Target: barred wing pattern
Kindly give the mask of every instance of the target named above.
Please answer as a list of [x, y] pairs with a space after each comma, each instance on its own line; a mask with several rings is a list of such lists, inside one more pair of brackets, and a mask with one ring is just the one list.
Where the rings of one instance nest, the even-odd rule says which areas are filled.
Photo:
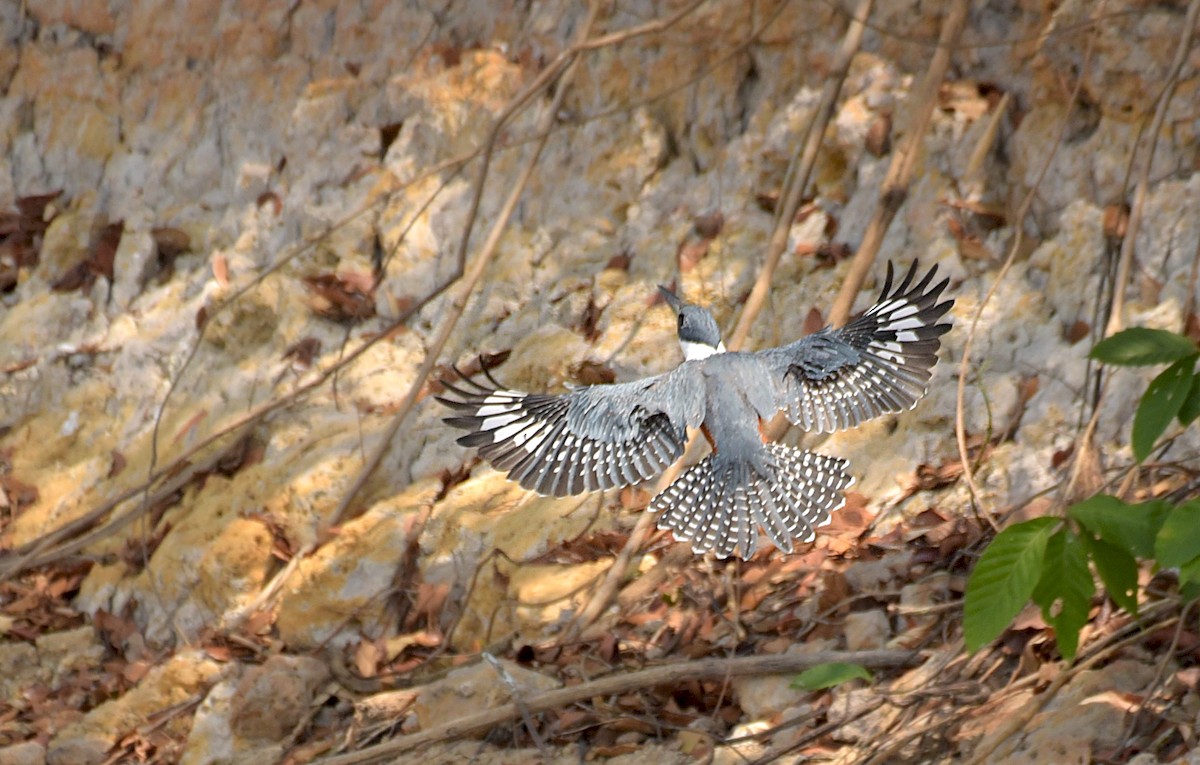
[[792, 423], [810, 431], [827, 432], [850, 428], [879, 415], [911, 408], [925, 393], [940, 342], [939, 337], [950, 329], [949, 323], [936, 323], [950, 308], [954, 301], [937, 302], [949, 279], [930, 286], [938, 270], [935, 264], [915, 286], [916, 261], [893, 291], [894, 273], [890, 261], [881, 297], [867, 312], [842, 328], [821, 330], [796, 342], [759, 353], [781, 385], [780, 405]]
[[703, 416], [703, 380], [694, 365], [685, 364], [666, 374], [625, 384], [584, 387], [561, 395], [533, 394], [505, 389], [488, 375], [492, 388], [473, 381], [459, 371], [463, 386], [445, 385], [454, 398], [442, 397], [437, 399], [462, 415], [445, 419], [448, 424], [471, 431], [457, 440], [463, 446], [478, 447], [480, 455], [525, 488], [547, 495], [560, 496], [629, 485], [656, 477], [684, 453], [687, 425], [699, 426]]

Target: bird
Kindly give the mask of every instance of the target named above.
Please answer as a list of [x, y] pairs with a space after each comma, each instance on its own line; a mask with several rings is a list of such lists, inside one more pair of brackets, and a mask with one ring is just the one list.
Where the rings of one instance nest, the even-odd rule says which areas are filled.
[[659, 476], [685, 453], [689, 428], [700, 430], [712, 447], [708, 455], [687, 469], [653, 498], [646, 510], [659, 513], [658, 527], [691, 544], [694, 553], [750, 559], [758, 548], [760, 528], [779, 551], [793, 553], [796, 542], [809, 542], [845, 501], [844, 490], [853, 483], [846, 460], [766, 440], [763, 425], [781, 410], [791, 423], [805, 430], [826, 433], [851, 428], [875, 417], [912, 408], [926, 392], [942, 337], [951, 328], [950, 322], [939, 322], [954, 302], [940, 299], [949, 279], [935, 283], [936, 264], [918, 280], [916, 260], [898, 283], [890, 261], [879, 299], [862, 314], [840, 328], [827, 327], [788, 344], [753, 352], [727, 351], [712, 313], [658, 287], [676, 317], [678, 341], [685, 360], [669, 372], [633, 381], [573, 388], [562, 394], [529, 393], [504, 387], [485, 369], [482, 383], [454, 368], [462, 382], [448, 383], [438, 400], [455, 413], [444, 422], [469, 432], [457, 439], [527, 490], [558, 497], [637, 484]]

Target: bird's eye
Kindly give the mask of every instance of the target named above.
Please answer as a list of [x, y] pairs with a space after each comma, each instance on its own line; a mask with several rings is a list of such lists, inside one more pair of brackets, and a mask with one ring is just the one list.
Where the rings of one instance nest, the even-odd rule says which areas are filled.
[[681, 313], [678, 317], [677, 323], [679, 328], [683, 328], [683, 327], [685, 323], [685, 318]]

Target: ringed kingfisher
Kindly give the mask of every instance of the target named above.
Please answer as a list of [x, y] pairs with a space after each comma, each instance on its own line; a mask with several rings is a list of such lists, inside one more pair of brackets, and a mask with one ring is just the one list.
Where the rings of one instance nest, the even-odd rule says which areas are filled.
[[664, 287], [658, 288], [677, 316], [678, 337], [685, 360], [670, 372], [630, 382], [579, 387], [557, 395], [507, 390], [486, 372], [487, 385], [459, 373], [464, 383], [445, 386], [452, 396], [438, 399], [459, 414], [444, 421], [469, 433], [458, 439], [525, 488], [547, 495], [562, 496], [636, 484], [660, 475], [685, 453], [688, 427], [701, 429], [713, 450], [653, 498], [648, 510], [662, 513], [657, 525], [692, 545], [693, 552], [748, 558], [756, 551], [758, 526], [782, 552], [793, 552], [793, 539], [807, 543], [845, 501], [843, 490], [852, 483], [845, 460], [766, 441], [761, 426], [781, 410], [793, 424], [809, 431], [828, 432], [851, 428], [879, 415], [912, 408], [926, 391], [941, 340], [951, 324], [939, 322], [954, 300], [938, 301], [949, 279], [934, 284], [936, 265], [917, 281], [916, 261], [896, 285], [890, 262], [880, 298], [864, 313], [841, 328], [828, 327], [789, 344], [756, 352], [726, 352], [716, 321], [707, 309], [684, 302]]

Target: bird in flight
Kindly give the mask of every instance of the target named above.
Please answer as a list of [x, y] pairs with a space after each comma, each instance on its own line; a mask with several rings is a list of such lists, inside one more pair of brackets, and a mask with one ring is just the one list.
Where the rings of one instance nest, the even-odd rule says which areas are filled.
[[659, 288], [677, 317], [678, 337], [685, 360], [670, 372], [630, 382], [582, 387], [557, 395], [506, 390], [485, 371], [487, 385], [459, 373], [464, 383], [445, 386], [451, 396], [438, 399], [457, 413], [445, 422], [470, 432], [458, 439], [525, 488], [547, 495], [562, 496], [631, 485], [657, 477], [685, 453], [688, 427], [701, 429], [713, 450], [653, 498], [648, 510], [662, 513], [657, 526], [692, 544], [693, 552], [750, 558], [756, 550], [759, 527], [780, 551], [793, 552], [795, 539], [806, 543], [845, 501], [843, 490], [852, 483], [845, 460], [767, 441], [761, 427], [779, 411], [802, 429], [826, 433], [851, 428], [879, 415], [912, 408], [926, 391], [942, 336], [951, 326], [940, 322], [954, 300], [938, 301], [949, 280], [934, 283], [936, 265], [915, 282], [918, 267], [915, 261], [896, 286], [890, 262], [881, 296], [870, 309], [843, 327], [823, 329], [789, 344], [756, 352], [727, 352], [715, 320], [706, 309], [682, 301], [667, 289]]

